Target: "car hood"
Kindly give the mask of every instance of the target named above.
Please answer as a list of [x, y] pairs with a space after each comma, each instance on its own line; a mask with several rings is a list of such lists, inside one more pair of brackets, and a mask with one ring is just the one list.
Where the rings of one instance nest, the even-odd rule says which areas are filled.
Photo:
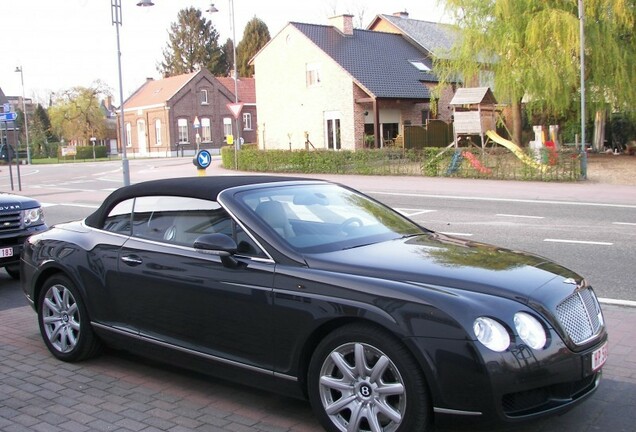
[[577, 281], [581, 279], [577, 274], [545, 258], [523, 252], [512, 250], [435, 233], [377, 243], [334, 252], [306, 255], [305, 259], [310, 268], [360, 275], [425, 286], [443, 287], [477, 292], [509, 298], [526, 303], [533, 298], [533, 293], [555, 278], [571, 278]]
[[9, 212], [19, 210], [32, 208], [39, 207], [40, 204], [35, 200], [31, 198], [18, 195], [4, 193], [0, 193], [0, 212]]

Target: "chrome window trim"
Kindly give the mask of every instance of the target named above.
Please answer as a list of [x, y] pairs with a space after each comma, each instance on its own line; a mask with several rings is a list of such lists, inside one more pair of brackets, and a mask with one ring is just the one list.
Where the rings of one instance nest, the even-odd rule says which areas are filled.
[[[217, 204], [226, 211], [230, 218], [232, 220], [241, 227], [246, 234], [255, 244], [265, 256], [265, 257], [254, 256], [236, 253], [235, 256], [243, 259], [248, 259], [255, 262], [275, 264], [275, 261], [272, 257], [257, 239], [253, 235], [249, 229], [238, 219], [234, 213], [230, 211], [226, 205], [222, 201], [206, 200], [199, 198], [191, 198], [194, 199], [212, 202]], [[196, 251], [194, 247], [185, 246], [165, 241], [166, 242], [128, 235], [106, 230], [101, 228], [97, 228], [86, 225], [84, 219], [81, 224], [89, 229], [120, 236], [127, 239], [134, 239], [140, 241], [158, 245], [167, 245], [181, 250]], [[131, 213], [134, 213], [135, 209], [135, 204], [134, 202]], [[138, 197], [132, 197], [133, 203]], [[159, 197], [164, 195], [155, 195]], [[190, 197], [181, 197], [185, 199]]]
[[266, 256], [268, 258], [262, 258], [254, 257], [260, 260], [264, 260], [263, 262], [275, 263], [275, 261], [272, 257], [256, 238], [252, 235], [251, 230], [247, 229], [246, 227], [236, 216], [225, 204], [222, 200], [218, 200], [217, 203], [219, 203], [222, 208], [227, 212], [231, 219], [237, 223], [250, 238], [259, 248]]

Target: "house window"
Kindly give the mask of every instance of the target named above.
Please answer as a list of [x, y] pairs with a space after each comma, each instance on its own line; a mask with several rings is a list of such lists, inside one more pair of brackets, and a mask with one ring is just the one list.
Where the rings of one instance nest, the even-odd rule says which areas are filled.
[[307, 63], [306, 68], [306, 78], [308, 87], [317, 86], [321, 83], [320, 75], [320, 65], [317, 63]]
[[189, 142], [188, 137], [188, 124], [187, 119], [178, 119], [178, 142], [181, 143], [187, 143]]
[[207, 105], [208, 103], [208, 92], [206, 89], [202, 89], [199, 94], [200, 96], [200, 101], [201, 105]]
[[156, 118], [155, 123], [155, 145], [157, 146], [161, 146], [162, 144], [162, 133], [161, 120]]
[[252, 118], [251, 113], [243, 113], [243, 116], [244, 130], [252, 130]]
[[211, 127], [210, 118], [202, 118], [201, 121], [201, 133], [202, 141], [206, 142], [210, 142], [211, 140]]
[[415, 67], [420, 71], [426, 72], [432, 70], [421, 60], [409, 60], [411, 64]]
[[126, 147], [132, 147], [132, 128], [130, 123], [126, 123], [126, 133], [125, 131], [126, 137], [125, 136], [126, 143]]
[[232, 135], [232, 119], [228, 117], [224, 117], [226, 118], [223, 118], [223, 130], [224, 136]]

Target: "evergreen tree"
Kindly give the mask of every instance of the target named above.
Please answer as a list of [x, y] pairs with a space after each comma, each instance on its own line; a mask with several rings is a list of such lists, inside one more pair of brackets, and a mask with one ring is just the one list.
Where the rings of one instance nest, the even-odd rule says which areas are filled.
[[232, 75], [233, 65], [233, 48], [234, 44], [231, 38], [228, 38], [225, 43], [221, 48], [222, 54], [220, 62], [222, 66], [219, 76], [223, 76], [227, 77]]
[[29, 123], [30, 146], [31, 156], [34, 157], [45, 157], [54, 156], [52, 149], [53, 148], [52, 143], [56, 143], [58, 139], [53, 133], [51, 129], [51, 123], [47, 111], [43, 108], [41, 104], [38, 104], [33, 114], [32, 119]]
[[252, 58], [264, 45], [268, 43], [271, 38], [267, 25], [257, 17], [253, 17], [247, 24], [244, 31], [243, 38], [237, 46], [237, 60], [238, 76], [251, 77], [254, 75], [254, 67], [248, 64]]
[[196, 71], [206, 67], [215, 75], [222, 74], [224, 66], [221, 61], [222, 51], [218, 44], [219, 34], [210, 21], [204, 18], [201, 11], [193, 7], [189, 7], [180, 11], [177, 17], [177, 21], [171, 24], [167, 45], [163, 52], [164, 59], [158, 67], [158, 71], [165, 77], [173, 76]]
[[[456, 81], [458, 75], [465, 78], [465, 84], [472, 85], [471, 80], [485, 72], [493, 72], [495, 94], [500, 101], [510, 103], [512, 110], [513, 140], [519, 144], [521, 140], [521, 102], [525, 96], [529, 110], [539, 111], [557, 116], [573, 110], [580, 101], [580, 48], [578, 6], [576, 1], [545, 0], [445, 0], [447, 8], [453, 15], [461, 33], [460, 42], [448, 53], [436, 53], [435, 70], [443, 84]], [[636, 1], [585, 0], [585, 68], [586, 98], [589, 110], [586, 116], [608, 104], [619, 110], [635, 106], [636, 101], [636, 39], [633, 32], [636, 12]]]

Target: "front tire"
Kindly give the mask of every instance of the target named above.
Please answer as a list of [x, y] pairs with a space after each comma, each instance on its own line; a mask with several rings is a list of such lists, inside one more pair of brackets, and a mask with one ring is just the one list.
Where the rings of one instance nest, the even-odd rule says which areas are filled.
[[363, 432], [422, 432], [427, 430], [432, 415], [425, 381], [419, 367], [408, 350], [391, 334], [373, 326], [362, 324], [356, 324], [341, 328], [330, 334], [319, 344], [311, 359], [308, 374], [308, 393], [313, 410], [324, 428], [332, 432], [358, 431]]
[[69, 362], [81, 361], [95, 356], [100, 349], [101, 343], [92, 330], [86, 309], [80, 294], [76, 287], [66, 276], [56, 275], [46, 281], [40, 294], [38, 302], [38, 320], [41, 334], [48, 349], [58, 359]]

